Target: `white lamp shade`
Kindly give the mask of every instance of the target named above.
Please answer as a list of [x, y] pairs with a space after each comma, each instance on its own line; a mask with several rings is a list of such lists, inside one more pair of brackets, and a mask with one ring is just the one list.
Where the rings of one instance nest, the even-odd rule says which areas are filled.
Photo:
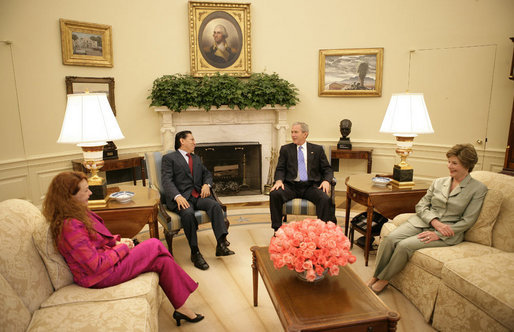
[[85, 93], [83, 94], [69, 94], [67, 97], [67, 105], [63, 123], [60, 135], [57, 141], [59, 143], [78, 143], [81, 145], [104, 145], [106, 141], [110, 141], [123, 139], [124, 137], [115, 118], [107, 98], [106, 94], [98, 93]]
[[393, 94], [380, 129], [380, 133], [392, 133], [397, 136], [415, 136], [418, 134], [434, 133], [428, 113], [423, 94], [421, 93], [403, 93], [401, 94]]

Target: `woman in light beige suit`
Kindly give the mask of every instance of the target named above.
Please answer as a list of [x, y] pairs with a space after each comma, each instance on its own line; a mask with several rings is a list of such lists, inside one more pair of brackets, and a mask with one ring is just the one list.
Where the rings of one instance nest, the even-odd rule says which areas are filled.
[[480, 212], [487, 188], [484, 184], [472, 178], [469, 174], [478, 160], [477, 154], [472, 144], [457, 144], [447, 152], [449, 177], [435, 179], [425, 195], [416, 206], [416, 214], [411, 217], [404, 223], [382, 239], [379, 247], [374, 275], [367, 285], [377, 294], [383, 290], [394, 275], [402, 270], [415, 250], [422, 248], [448, 246], [457, 244], [463, 241], [464, 234], [475, 222]]

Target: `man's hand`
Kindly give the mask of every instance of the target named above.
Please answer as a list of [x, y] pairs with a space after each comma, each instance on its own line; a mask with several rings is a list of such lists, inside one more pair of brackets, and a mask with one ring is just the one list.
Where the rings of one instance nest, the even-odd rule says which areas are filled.
[[284, 185], [282, 181], [283, 180], [277, 180], [273, 186], [270, 190], [271, 191], [278, 190], [276, 189], [282, 188], [280, 189], [284, 190]]
[[433, 219], [430, 223], [436, 230], [440, 232], [443, 236], [450, 237], [454, 236], [454, 232], [450, 226], [441, 222], [437, 219]]
[[330, 187], [330, 183], [326, 180], [322, 182], [318, 188], [318, 189], [322, 189], [326, 194], [330, 196], [330, 192], [331, 188]]
[[190, 205], [186, 199], [183, 196], [179, 195], [181, 196], [177, 196], [176, 199], [175, 198], [177, 204], [178, 210], [180, 210], [188, 208]]
[[211, 195], [210, 188], [208, 184], [204, 184], [202, 187], [200, 196], [202, 197], [200, 198], [205, 198], [210, 196]]

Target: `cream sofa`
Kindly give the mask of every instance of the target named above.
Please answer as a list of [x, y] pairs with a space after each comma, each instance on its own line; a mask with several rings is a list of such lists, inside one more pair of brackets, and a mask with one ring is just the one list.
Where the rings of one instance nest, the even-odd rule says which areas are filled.
[[158, 331], [158, 313], [162, 294], [158, 282], [158, 275], [154, 273], [147, 273], [117, 286], [101, 289], [83, 288], [73, 283], [71, 272], [60, 254], [56, 251], [48, 231], [48, 226], [38, 209], [27, 201], [13, 199], [0, 202], [0, 330], [7, 331]]
[[[405, 295], [417, 307], [427, 322], [431, 321], [434, 328], [441, 331], [514, 331], [514, 177], [483, 171], [472, 172], [473, 177], [487, 185], [489, 189], [480, 215], [474, 226], [466, 232], [464, 241], [458, 245], [441, 248], [429, 248], [416, 251], [405, 268], [391, 280], [391, 284]], [[384, 225], [380, 235], [383, 238], [399, 225], [407, 220], [411, 214], [402, 214]]]

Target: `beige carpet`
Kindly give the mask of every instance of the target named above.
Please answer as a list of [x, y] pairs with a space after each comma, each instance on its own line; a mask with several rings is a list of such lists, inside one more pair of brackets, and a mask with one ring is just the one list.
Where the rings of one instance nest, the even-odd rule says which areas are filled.
[[[159, 331], [270, 331], [281, 331], [282, 327], [262, 280], [259, 280], [259, 307], [253, 307], [251, 259], [250, 247], [255, 245], [260, 246], [267, 246], [272, 235], [269, 218], [269, 210], [265, 208], [246, 208], [242, 209], [229, 209], [229, 219], [231, 223], [229, 240], [236, 255], [225, 257], [215, 257], [216, 244], [211, 228], [202, 227], [198, 233], [200, 250], [210, 267], [206, 272], [195, 268], [190, 261], [190, 254], [187, 241], [182, 232], [174, 239], [173, 247], [176, 261], [199, 283], [200, 287], [190, 297], [187, 303], [192, 309], [206, 317], [203, 321], [195, 324], [185, 322], [178, 328], [172, 318], [173, 308], [164, 296], [159, 315]], [[398, 331], [435, 331], [424, 322], [420, 313], [404, 296], [392, 287], [388, 287], [379, 297], [392, 309], [400, 313], [401, 317], [398, 326]], [[371, 254], [368, 268], [364, 266], [363, 251], [354, 245], [353, 252], [358, 261], [351, 267], [365, 281], [370, 278], [373, 270], [375, 256]], [[344, 212], [337, 210], [339, 224], [344, 225]], [[140, 239], [148, 238], [148, 232], [144, 231], [139, 234]], [[161, 239], [164, 234], [160, 231]], [[302, 219], [302, 215], [295, 218]]]

